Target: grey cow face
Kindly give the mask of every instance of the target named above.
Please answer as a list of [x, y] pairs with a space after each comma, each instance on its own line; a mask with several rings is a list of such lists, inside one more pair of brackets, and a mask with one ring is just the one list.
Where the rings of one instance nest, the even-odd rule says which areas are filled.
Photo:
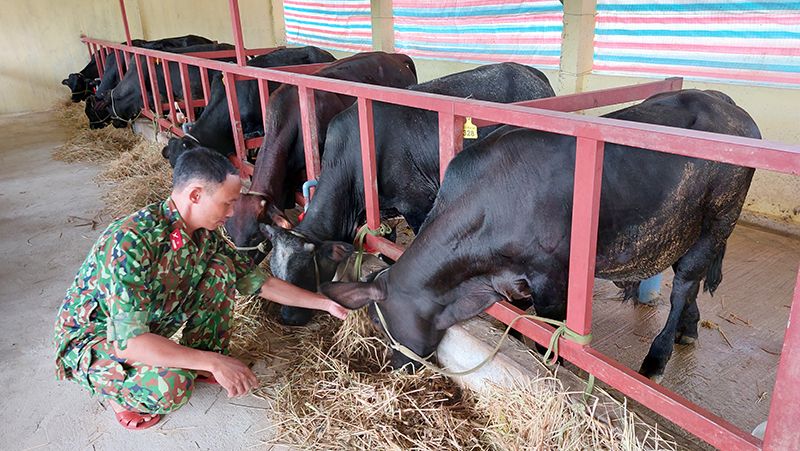
[[315, 262], [316, 246], [307, 239], [282, 228], [262, 225], [262, 229], [270, 239], [273, 245], [272, 255], [270, 261], [270, 269], [274, 276], [307, 290], [316, 292], [316, 280], [317, 266]]
[[353, 246], [346, 243], [331, 241], [319, 243], [314, 243], [300, 233], [278, 227], [261, 225], [262, 229], [272, 242], [273, 247], [270, 266], [273, 275], [297, 286], [313, 292], [317, 292], [317, 281], [324, 282], [332, 279], [338, 265], [349, 257], [353, 252]]

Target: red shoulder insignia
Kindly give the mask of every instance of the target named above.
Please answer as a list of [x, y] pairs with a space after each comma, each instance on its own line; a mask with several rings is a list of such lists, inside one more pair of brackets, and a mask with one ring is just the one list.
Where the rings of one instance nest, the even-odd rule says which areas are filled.
[[170, 235], [170, 240], [173, 251], [176, 251], [182, 247], [184, 243], [180, 230], [175, 229]]

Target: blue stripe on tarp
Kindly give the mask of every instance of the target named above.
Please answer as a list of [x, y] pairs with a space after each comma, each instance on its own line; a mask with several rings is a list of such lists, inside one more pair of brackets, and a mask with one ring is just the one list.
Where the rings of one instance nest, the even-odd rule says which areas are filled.
[[343, 30], [358, 29], [367, 30], [371, 30], [371, 24], [358, 24], [352, 23], [340, 24], [317, 21], [300, 20], [296, 19], [286, 18], [287, 25], [296, 23], [298, 24], [316, 26], [321, 26], [333, 28], [338, 28]]
[[313, 39], [321, 41], [327, 41], [332, 43], [347, 44], [369, 45], [373, 44], [372, 43], [371, 39], [340, 38], [332, 37], [328, 35], [315, 34], [311, 33], [292, 33], [291, 35], [287, 34], [287, 39], [293, 38], [302, 39]]
[[518, 33], [522, 32], [527, 33], [562, 33], [562, 25], [544, 26], [534, 26], [530, 27], [520, 26], [516, 24], [512, 25], [505, 25], [501, 24], [493, 25], [471, 25], [468, 27], [463, 27], [456, 24], [452, 26], [438, 26], [434, 28], [427, 26], [399, 25], [395, 25], [395, 33], [402, 33], [449, 34], [463, 34], [484, 33], [489, 34], [514, 32]]
[[773, 64], [749, 63], [740, 59], [733, 61], [721, 61], [703, 60], [637, 55], [633, 56], [617, 55], [606, 55], [595, 53], [594, 56], [595, 60], [601, 61], [648, 64], [671, 65], [701, 67], [765, 71], [787, 73], [800, 73], [800, 66], [796, 65]]
[[367, 17], [371, 17], [371, 11], [368, 9], [352, 9], [333, 11], [335, 10], [325, 10], [302, 8], [287, 6], [284, 11], [323, 16], [330, 16], [357, 17], [362, 16]]
[[395, 17], [416, 17], [457, 18], [462, 17], [485, 16], [517, 15], [524, 14], [544, 14], [561, 13], [563, 9], [560, 4], [554, 5], [535, 6], [527, 5], [522, 7], [516, 6], [503, 7], [494, 5], [490, 6], [459, 7], [441, 8], [394, 8], [393, 13]]
[[404, 42], [395, 44], [397, 48], [404, 49], [422, 50], [434, 52], [453, 53], [491, 53], [507, 55], [526, 55], [549, 56], [560, 56], [560, 46], [554, 48], [548, 49], [542, 47], [530, 48], [511, 48], [506, 45], [502, 45], [486, 47], [478, 47], [474, 45], [465, 44], [461, 45], [455, 44], [446, 44], [438, 45], [431, 43], [419, 43], [404, 41]]
[[682, 12], [735, 13], [745, 11], [749, 12], [760, 11], [795, 11], [800, 10], [800, 2], [747, 2], [737, 3], [731, 2], [709, 3], [689, 3], [671, 4], [653, 3], [625, 4], [610, 4], [598, 2], [597, 7], [597, 12], [650, 12], [654, 13], [663, 12]]
[[675, 37], [697, 37], [720, 38], [749, 39], [768, 39], [772, 40], [787, 39], [795, 40], [800, 38], [800, 32], [782, 31], [758, 31], [744, 30], [740, 31], [718, 30], [680, 30], [658, 29], [623, 29], [617, 28], [613, 29], [601, 28], [595, 30], [596, 35], [619, 36], [652, 36]]

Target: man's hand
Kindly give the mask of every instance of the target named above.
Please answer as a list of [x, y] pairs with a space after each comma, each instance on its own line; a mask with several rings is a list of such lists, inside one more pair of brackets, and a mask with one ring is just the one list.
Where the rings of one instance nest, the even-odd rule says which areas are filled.
[[210, 353], [214, 355], [211, 372], [217, 381], [228, 393], [228, 398], [240, 397], [245, 395], [258, 386], [258, 380], [254, 373], [243, 363], [235, 358], [215, 353]]
[[119, 342], [114, 342], [116, 356], [131, 362], [136, 362], [153, 366], [179, 368], [211, 372], [220, 385], [228, 391], [229, 398], [243, 396], [258, 385], [257, 377], [245, 364], [234, 358], [210, 351], [204, 351], [183, 346], [171, 341], [167, 338], [148, 332], [129, 339], [125, 350], [119, 350]]
[[308, 291], [276, 277], [269, 277], [263, 284], [259, 293], [261, 297], [280, 304], [296, 307], [300, 307], [325, 311], [338, 318], [345, 319], [349, 310], [326, 297], [322, 294]]
[[334, 301], [329, 301], [330, 305], [326, 309], [330, 314], [340, 319], [344, 320], [350, 311], [350, 310], [342, 306]]

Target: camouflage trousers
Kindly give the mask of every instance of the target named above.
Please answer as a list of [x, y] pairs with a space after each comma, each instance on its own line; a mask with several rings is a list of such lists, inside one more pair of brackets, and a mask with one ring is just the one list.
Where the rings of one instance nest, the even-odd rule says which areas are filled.
[[[72, 368], [71, 378], [93, 393], [114, 401], [129, 410], [142, 413], [166, 413], [176, 410], [186, 404], [191, 397], [197, 372], [192, 370], [149, 366], [117, 358], [112, 344], [103, 338], [96, 340], [85, 352], [92, 352], [91, 365], [77, 370]], [[208, 265], [207, 270], [196, 289], [194, 299], [188, 299], [184, 312], [187, 316], [180, 343], [188, 347], [227, 354], [229, 350], [231, 321], [235, 292], [234, 288], [235, 278], [229, 258], [217, 255]]]

